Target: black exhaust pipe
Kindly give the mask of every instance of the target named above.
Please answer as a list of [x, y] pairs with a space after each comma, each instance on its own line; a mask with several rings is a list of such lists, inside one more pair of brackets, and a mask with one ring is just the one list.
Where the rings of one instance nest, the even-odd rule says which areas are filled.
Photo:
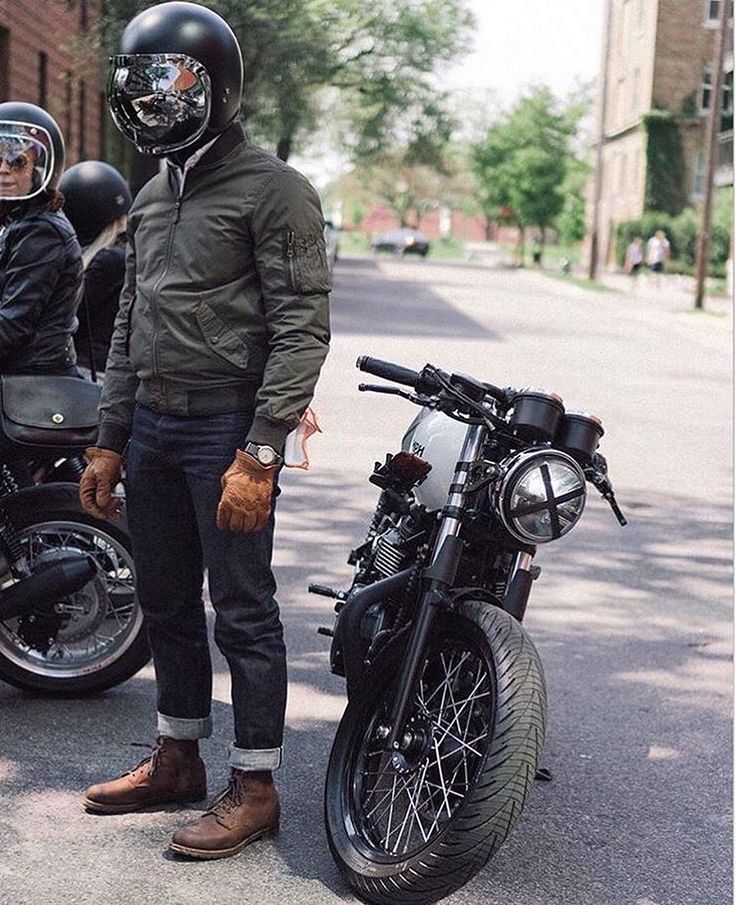
[[9, 588], [0, 592], [0, 621], [25, 615], [38, 610], [51, 607], [63, 598], [79, 591], [93, 578], [97, 570], [96, 562], [90, 557], [82, 554], [68, 557], [44, 566], [33, 574], [21, 580]]

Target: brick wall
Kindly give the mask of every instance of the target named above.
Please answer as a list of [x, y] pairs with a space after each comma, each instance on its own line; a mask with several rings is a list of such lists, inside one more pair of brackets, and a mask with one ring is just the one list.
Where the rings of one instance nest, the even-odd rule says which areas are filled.
[[63, 0], [0, 0], [0, 101], [11, 100], [30, 102], [44, 107], [57, 121], [65, 138], [67, 154], [66, 163], [68, 167], [80, 160], [104, 157], [101, 124], [103, 116], [108, 116], [102, 98], [104, 87], [98, 53], [93, 49], [92, 40], [96, 23], [96, 0], [80, 0], [73, 6]]
[[674, 113], [680, 113], [685, 102], [697, 99], [701, 83], [704, 66], [711, 66], [715, 53], [715, 30], [706, 26], [706, 0], [659, 0], [657, 22], [657, 49], [654, 69], [653, 100]]

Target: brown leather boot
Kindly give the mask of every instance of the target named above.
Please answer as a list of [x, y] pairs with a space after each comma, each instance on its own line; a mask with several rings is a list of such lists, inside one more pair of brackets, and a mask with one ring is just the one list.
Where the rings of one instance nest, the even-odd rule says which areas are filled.
[[274, 835], [278, 832], [280, 815], [279, 797], [269, 771], [247, 772], [232, 768], [230, 782], [227, 789], [216, 799], [211, 808], [197, 821], [181, 828], [173, 836], [169, 849], [176, 853], [202, 859], [213, 859], [229, 857], [238, 853], [250, 843], [263, 836]]
[[207, 797], [205, 765], [199, 756], [197, 740], [178, 740], [160, 735], [156, 741], [151, 755], [142, 760], [136, 767], [114, 780], [90, 786], [84, 794], [82, 801], [87, 810], [99, 813], [126, 813], [149, 806], [167, 803], [187, 803], [201, 800]]

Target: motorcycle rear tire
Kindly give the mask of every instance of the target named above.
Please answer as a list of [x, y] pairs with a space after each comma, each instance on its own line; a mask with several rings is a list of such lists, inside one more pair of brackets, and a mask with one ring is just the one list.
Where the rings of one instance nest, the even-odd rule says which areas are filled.
[[[108, 665], [82, 676], [68, 677], [53, 677], [40, 674], [15, 664], [0, 652], [0, 680], [24, 690], [60, 697], [81, 697], [102, 692], [120, 684], [139, 672], [150, 661], [150, 651], [145, 625], [141, 623], [136, 636], [118, 658]], [[12, 497], [6, 501], [6, 507], [10, 510], [15, 528], [20, 534], [26, 528], [43, 522], [71, 522], [99, 528], [109, 535], [132, 556], [130, 537], [119, 522], [114, 520], [99, 521], [73, 506], [35, 508], [27, 506], [12, 508]]]
[[[355, 768], [362, 755], [355, 747], [365, 746], [366, 728], [375, 719], [383, 695], [391, 693], [389, 676], [375, 683], [378, 695], [369, 701], [350, 701], [339, 724], [328, 765], [325, 790], [325, 822], [331, 853], [352, 888], [365, 900], [382, 905], [435, 903], [467, 883], [492, 857], [511, 831], [531, 790], [543, 745], [546, 716], [546, 691], [543, 671], [536, 648], [518, 621], [499, 608], [486, 602], [465, 600], [455, 605], [453, 612], [441, 617], [431, 643], [440, 645], [451, 635], [468, 640], [487, 664], [491, 694], [489, 730], [485, 751], [467, 792], [441, 831], [430, 837], [420, 850], [392, 858], [376, 849], [359, 828], [368, 805], [356, 817]], [[421, 800], [421, 790], [415, 793], [416, 802]]]

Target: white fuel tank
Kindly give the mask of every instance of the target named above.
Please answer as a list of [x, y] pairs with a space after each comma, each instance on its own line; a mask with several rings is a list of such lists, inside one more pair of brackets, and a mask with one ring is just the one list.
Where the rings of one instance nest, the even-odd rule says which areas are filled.
[[411, 424], [402, 441], [402, 450], [415, 454], [432, 465], [432, 469], [423, 483], [414, 490], [416, 500], [430, 510], [438, 509], [445, 505], [457, 461], [459, 460], [468, 427], [442, 413], [423, 409]]

